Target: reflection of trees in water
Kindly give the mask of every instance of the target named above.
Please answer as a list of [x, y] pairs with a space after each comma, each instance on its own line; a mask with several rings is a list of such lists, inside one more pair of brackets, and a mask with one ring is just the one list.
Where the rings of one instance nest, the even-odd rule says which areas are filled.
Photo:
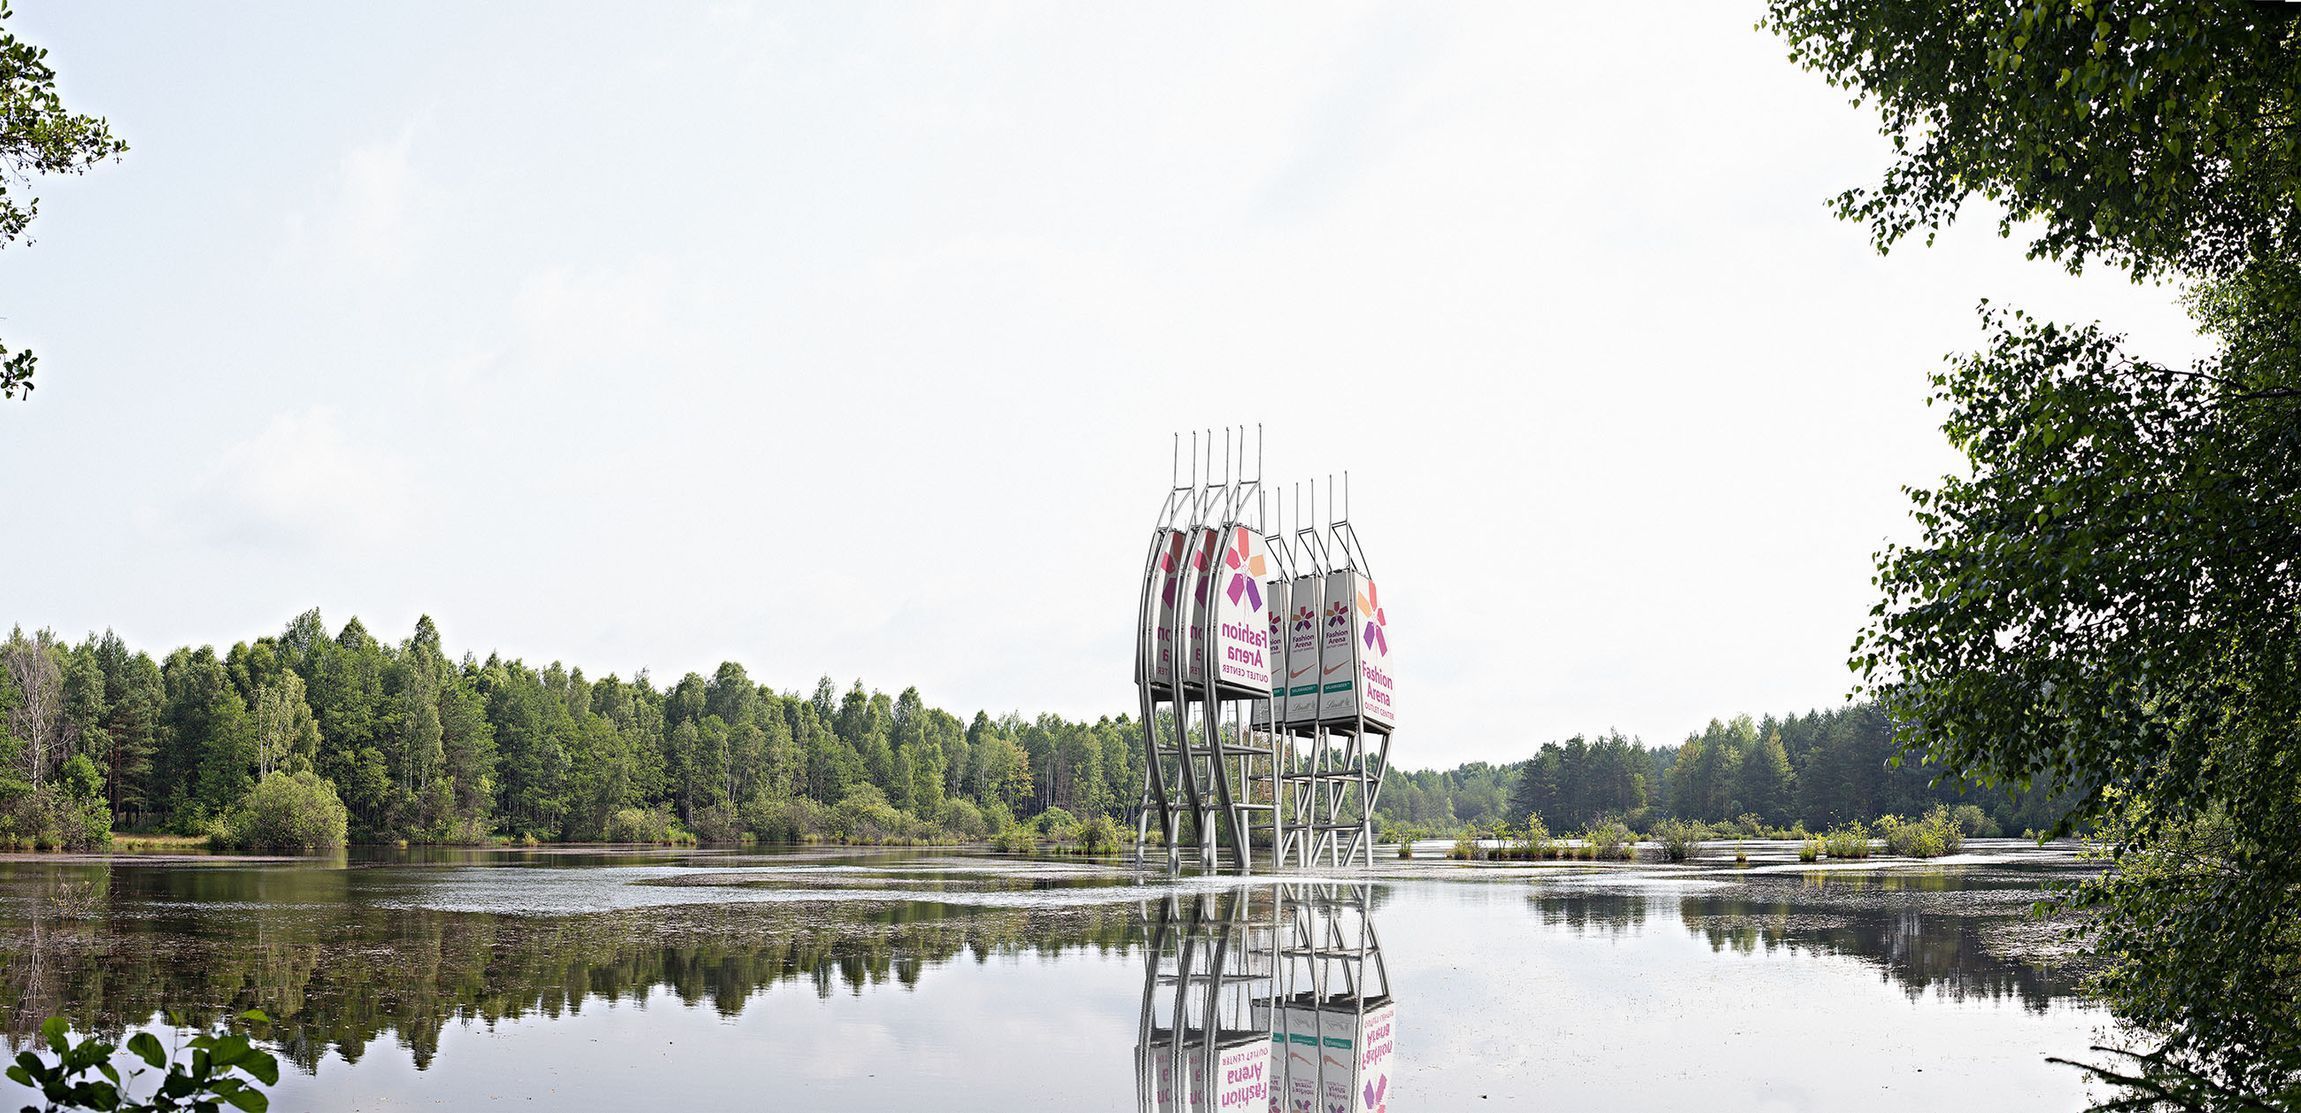
[[1578, 935], [1593, 934], [1616, 938], [1635, 933], [1642, 928], [1647, 917], [1648, 898], [1642, 893], [1596, 890], [1552, 890], [1538, 888], [1528, 902], [1543, 926], [1564, 926]]
[[2018, 943], [2036, 934], [2037, 925], [2022, 916], [2036, 891], [1984, 884], [1968, 886], [1967, 879], [1941, 872], [1898, 875], [1815, 871], [1797, 877], [1771, 875], [1728, 889], [1685, 895], [1677, 901], [1680, 920], [1714, 949], [1745, 953], [1781, 948], [1851, 956], [1874, 963], [1913, 999], [1935, 990], [1953, 998], [2017, 999], [2029, 1010], [2042, 1012], [2052, 1000], [2075, 993], [2078, 972], [2045, 953], [2024, 953]]
[[2040, 895], [2037, 876], [1941, 871], [1907, 873], [1829, 872], [1741, 875], [1726, 885], [1671, 897], [1633, 890], [1538, 885], [1528, 904], [1543, 926], [1564, 927], [1578, 935], [1618, 938], [1642, 931], [1650, 913], [1671, 903], [1686, 928], [1716, 950], [1748, 954], [1783, 949], [1850, 956], [1873, 963], [1914, 998], [1935, 990], [1954, 998], [2018, 999], [2028, 1010], [2043, 1011], [2053, 999], [2074, 995], [2080, 972], [2054, 949], [2056, 929], [2024, 918], [2029, 904]]
[[576, 1014], [588, 999], [638, 1000], [661, 987], [688, 1005], [707, 1004], [733, 1017], [760, 991], [778, 983], [803, 983], [820, 995], [888, 984], [914, 987], [932, 964], [1092, 946], [1107, 953], [1128, 947], [1137, 922], [1134, 905], [1052, 910], [985, 909], [925, 904], [781, 904], [695, 905], [559, 917], [530, 917], [383, 907], [341, 900], [341, 870], [208, 871], [192, 869], [160, 884], [177, 898], [201, 888], [219, 890], [216, 906], [76, 899], [50, 879], [7, 876], [0, 939], [0, 1003], [8, 1045], [18, 1047], [47, 1015], [67, 1016], [84, 1029], [116, 1034], [169, 1008], [199, 1017], [260, 1006], [274, 1019], [269, 1034], [286, 1058], [310, 1072], [329, 1048], [355, 1062], [376, 1039], [392, 1034], [409, 1047], [419, 1069], [429, 1065], [447, 1022]]

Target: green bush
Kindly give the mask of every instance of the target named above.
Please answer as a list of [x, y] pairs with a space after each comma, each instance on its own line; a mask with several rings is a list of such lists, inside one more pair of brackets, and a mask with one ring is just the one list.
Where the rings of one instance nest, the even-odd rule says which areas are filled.
[[1812, 838], [1806, 838], [1800, 847], [1799, 856], [1801, 862], [1816, 862], [1824, 852], [1824, 845], [1822, 839]]
[[1044, 836], [1050, 836], [1063, 829], [1075, 827], [1079, 821], [1068, 811], [1060, 807], [1050, 807], [1029, 822], [1035, 831]]
[[698, 838], [682, 828], [668, 811], [625, 807], [611, 814], [603, 827], [602, 837], [607, 842], [664, 845], [693, 845]]
[[951, 835], [961, 839], [979, 839], [984, 837], [989, 829], [983, 811], [971, 801], [961, 798], [951, 797], [945, 799], [934, 818], [936, 825]]
[[1038, 834], [1030, 827], [1023, 824], [1012, 824], [991, 835], [991, 846], [1000, 852], [1026, 854], [1035, 852], [1039, 845]]
[[693, 832], [693, 840], [708, 844], [729, 844], [738, 842], [743, 830], [736, 807], [729, 803], [721, 803], [693, 810], [689, 818], [689, 825]]
[[1083, 831], [1078, 840], [1078, 847], [1082, 852], [1092, 854], [1116, 854], [1123, 848], [1124, 835], [1116, 821], [1108, 815], [1096, 815], [1083, 826]]
[[332, 783], [306, 768], [293, 772], [275, 772], [260, 780], [210, 835], [211, 841], [222, 847], [277, 850], [338, 849], [345, 844], [349, 816]]
[[1583, 842], [1594, 860], [1626, 860], [1634, 856], [1635, 836], [1621, 820], [1606, 818], [1589, 826], [1582, 835]]
[[1467, 831], [1458, 835], [1449, 855], [1452, 860], [1473, 860], [1481, 856], [1482, 850], [1475, 838]]
[[901, 841], [913, 836], [916, 821], [888, 804], [882, 792], [867, 783], [854, 789], [832, 810], [829, 818], [831, 833], [846, 843], [877, 844]]
[[1937, 805], [1921, 820], [1912, 821], [1889, 815], [1880, 820], [1879, 833], [1893, 853], [1910, 857], [1929, 858], [1956, 853], [1962, 846], [1964, 831], [1952, 817], [1948, 809]]
[[830, 826], [828, 810], [815, 801], [804, 798], [775, 799], [762, 795], [754, 798], [743, 810], [743, 825], [756, 841], [767, 844], [794, 845], [825, 836]]
[[1667, 819], [1653, 826], [1650, 837], [1659, 844], [1662, 855], [1666, 860], [1677, 862], [1693, 860], [1701, 856], [1703, 830], [1701, 826], [1681, 819]]
[[1870, 856], [1872, 848], [1868, 831], [1863, 824], [1856, 822], [1831, 830], [1819, 840], [1823, 854], [1831, 858], [1848, 859], [1865, 859]]
[[1999, 824], [1975, 804], [1960, 804], [1950, 810], [1949, 815], [1959, 826], [1964, 836], [1974, 838], [1993, 838], [2001, 836], [2002, 830]]
[[1528, 813], [1523, 830], [1515, 835], [1515, 840], [1524, 857], [1531, 859], [1546, 856], [1552, 849], [1553, 841], [1544, 823], [1538, 813]]

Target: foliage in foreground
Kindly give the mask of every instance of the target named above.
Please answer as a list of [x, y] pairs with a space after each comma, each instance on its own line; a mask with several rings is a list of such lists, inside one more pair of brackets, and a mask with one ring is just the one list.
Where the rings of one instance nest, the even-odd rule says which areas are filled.
[[[106, 159], [118, 159], [128, 150], [125, 142], [112, 135], [107, 119], [68, 111], [57, 94], [57, 74], [48, 62], [46, 50], [22, 41], [11, 32], [0, 30], [0, 123], [0, 164], [7, 172], [0, 175], [0, 247], [22, 238], [38, 211], [37, 199], [20, 199], [8, 192], [41, 174], [80, 174]], [[36, 362], [34, 352], [12, 351], [0, 344], [0, 399], [31, 395]], [[0, 0], [0, 23], [11, 17], [10, 5]]]
[[1930, 489], [1910, 491], [1921, 538], [1879, 554], [1880, 601], [1852, 656], [1865, 686], [1906, 729], [1911, 755], [1987, 786], [2069, 785], [2056, 827], [2098, 826], [2114, 848], [2111, 869], [2070, 897], [2102, 971], [2092, 988], [2156, 1044], [2100, 1074], [2129, 1088], [2112, 1107], [2274, 1108], [2301, 1089], [2301, 560], [2301, 192], [2301, 22], [2290, 5], [2182, 0], [2025, 0], [1877, 5], [1828, 0], [1771, 0], [1765, 24], [1790, 44], [1792, 58], [1878, 109], [1895, 157], [1878, 186], [1841, 195], [1839, 213], [1866, 223], [1881, 250], [1916, 234], [1929, 239], [1977, 195], [1995, 201], [2001, 235], [2034, 228], [2031, 253], [2074, 269], [2101, 260], [2139, 279], [2178, 278], [2216, 352], [2184, 368], [2140, 358], [2100, 324], [2064, 325], [1985, 307], [1983, 346], [1935, 378], [1946, 434], [1967, 465]]
[[[277, 1060], [228, 1023], [212, 1031], [204, 1030], [170, 1050], [149, 1032], [137, 1032], [126, 1041], [125, 1050], [144, 1064], [123, 1075], [112, 1060], [122, 1048], [92, 1036], [73, 1042], [67, 1021], [53, 1017], [43, 1023], [40, 1036], [55, 1062], [30, 1049], [20, 1053], [5, 1075], [18, 1084], [41, 1091], [47, 1111], [88, 1110], [152, 1113], [178, 1110], [215, 1113], [225, 1104], [248, 1113], [265, 1113], [270, 1098], [259, 1087], [278, 1083]], [[236, 1018], [240, 1026], [260, 1026], [269, 1022], [264, 1013], [250, 1009]], [[161, 1072], [149, 1092], [138, 1098], [135, 1092], [145, 1073]]]

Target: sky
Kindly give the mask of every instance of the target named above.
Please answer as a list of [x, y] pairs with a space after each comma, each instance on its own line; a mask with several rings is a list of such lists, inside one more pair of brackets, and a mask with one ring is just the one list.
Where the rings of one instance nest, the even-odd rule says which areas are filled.
[[668, 681], [731, 658], [781, 690], [855, 679], [952, 709], [1095, 716], [1133, 711], [1131, 612], [1177, 429], [1261, 424], [1274, 489], [1349, 470], [1352, 519], [1382, 589], [1397, 668], [1400, 766], [1519, 760], [1545, 741], [1614, 729], [1665, 745], [1719, 717], [1839, 706], [1852, 689], [1846, 651], [1873, 601], [1871, 554], [1913, 534], [1902, 489], [1955, 469], [1926, 377], [1977, 340], [1980, 299], [2126, 332], [2142, 354], [2182, 360], [2203, 350], [2170, 289], [2028, 261], [1980, 207], [1936, 243], [1881, 255], [1825, 202], [1888, 164], [1873, 116], [1787, 60], [1750, 3], [1364, 5], [866, 4], [88, 4], [19, 0], [11, 28], [50, 51], [67, 105], [107, 116], [131, 152], [81, 178], [42, 181], [34, 241], [0, 252], [0, 340], [40, 353], [37, 392], [0, 406], [0, 620], [77, 636], [108, 627], [148, 650], [254, 639], [312, 606], [398, 641], [429, 613], [449, 647]]

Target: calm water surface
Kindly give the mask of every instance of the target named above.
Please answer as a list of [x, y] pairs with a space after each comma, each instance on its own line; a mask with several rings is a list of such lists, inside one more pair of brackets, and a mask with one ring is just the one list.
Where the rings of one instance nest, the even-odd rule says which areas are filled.
[[[1391, 1010], [1394, 1039], [1377, 1105], [1384, 1109], [2027, 1110], [2082, 1108], [2084, 1084], [2046, 1055], [2081, 1056], [2107, 1020], [2072, 995], [2078, 973], [2025, 911], [2045, 885], [2082, 870], [2067, 852], [1986, 840], [1941, 863], [1800, 866], [1789, 844], [1755, 844], [1751, 869], [1716, 860], [1683, 867], [1386, 862], [1381, 868], [1236, 879], [1138, 874], [1119, 863], [1008, 859], [947, 852], [415, 852], [319, 860], [19, 857], [0, 862], [0, 1010], [13, 1043], [51, 1014], [114, 1033], [165, 1008], [266, 1009], [286, 1061], [275, 1110], [434, 1108], [1135, 1109], [1155, 1097], [1137, 1048], [1173, 1026], [1175, 1006], [1237, 1047], [1268, 1037], [1270, 987]], [[26, 1096], [0, 1079], [0, 1107]]]

